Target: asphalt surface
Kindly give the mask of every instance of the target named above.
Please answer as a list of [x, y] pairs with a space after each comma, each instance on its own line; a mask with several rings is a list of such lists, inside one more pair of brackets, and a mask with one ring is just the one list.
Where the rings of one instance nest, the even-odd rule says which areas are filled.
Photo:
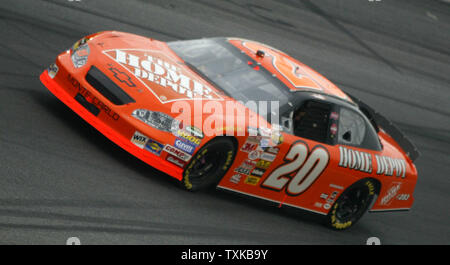
[[[188, 1], [156, 0], [152, 1], [86, 0], [77, 1], [59, 0], [46, 1], [2, 0], [0, 4], [0, 162], [0, 244], [65, 244], [67, 237], [79, 237], [83, 244], [365, 244], [368, 237], [376, 236], [385, 244], [450, 244], [450, 174], [450, 4], [435, 0], [383, 0], [379, 2], [358, 0], [212, 1], [208, 0]], [[289, 213], [219, 191], [191, 193], [180, 190], [168, 176], [149, 167], [113, 144], [61, 103], [39, 82], [38, 75], [55, 59], [56, 55], [85, 35], [104, 30], [117, 30], [144, 35], [165, 41], [218, 36], [243, 37], [263, 42], [287, 52], [326, 76], [344, 90], [354, 94], [395, 122], [417, 145], [423, 155], [417, 160], [419, 176], [413, 209], [409, 212], [367, 214], [355, 227], [343, 232], [334, 232], [304, 216]]]

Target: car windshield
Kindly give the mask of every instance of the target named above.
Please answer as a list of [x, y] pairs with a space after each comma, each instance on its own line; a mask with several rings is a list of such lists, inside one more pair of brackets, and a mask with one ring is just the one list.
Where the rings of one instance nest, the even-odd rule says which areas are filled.
[[250, 101], [278, 101], [281, 109], [289, 103], [289, 89], [268, 71], [256, 64], [256, 62], [227, 41], [227, 39], [219, 38], [213, 39], [204, 39], [172, 42], [168, 43], [170, 48], [188, 64], [192, 68], [208, 79], [216, 86], [235, 99], [246, 103]]

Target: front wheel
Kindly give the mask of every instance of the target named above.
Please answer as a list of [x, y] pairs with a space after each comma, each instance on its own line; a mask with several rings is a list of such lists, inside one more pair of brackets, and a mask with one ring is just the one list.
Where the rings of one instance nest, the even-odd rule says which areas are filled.
[[217, 184], [226, 173], [233, 162], [236, 152], [236, 147], [231, 137], [220, 136], [209, 142], [198, 151], [191, 160], [189, 164], [186, 166], [181, 183], [182, 187], [190, 191], [195, 191], [208, 188], [214, 184]]
[[332, 228], [338, 230], [346, 229], [355, 224], [364, 214], [370, 206], [375, 196], [375, 183], [369, 179], [365, 179], [354, 184], [345, 190], [333, 205], [327, 217], [327, 225]]

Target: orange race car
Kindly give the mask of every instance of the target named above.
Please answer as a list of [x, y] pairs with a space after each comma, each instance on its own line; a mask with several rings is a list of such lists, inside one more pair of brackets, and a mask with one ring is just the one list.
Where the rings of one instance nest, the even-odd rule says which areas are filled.
[[179, 180], [182, 187], [194, 191], [214, 185], [218, 188], [273, 202], [277, 207], [293, 207], [323, 215], [328, 225], [336, 229], [351, 227], [367, 211], [409, 210], [413, 203], [413, 193], [417, 179], [417, 171], [413, 162], [419, 155], [413, 144], [390, 122], [359, 100], [346, 94], [325, 78], [310, 68], [280, 51], [258, 42], [235, 38], [215, 38], [164, 43], [150, 38], [122, 32], [109, 31], [89, 35], [76, 42], [72, 48], [60, 54], [57, 59], [40, 77], [43, 84], [61, 101], [112, 141], [139, 159]]

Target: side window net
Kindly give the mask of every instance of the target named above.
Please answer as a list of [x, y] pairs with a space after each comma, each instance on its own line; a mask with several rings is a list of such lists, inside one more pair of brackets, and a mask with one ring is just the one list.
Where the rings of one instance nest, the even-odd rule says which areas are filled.
[[293, 120], [294, 126], [294, 133], [296, 136], [305, 138], [324, 143], [326, 143], [328, 138], [329, 116], [331, 109], [331, 105], [314, 101], [308, 101], [299, 108], [294, 114]]

